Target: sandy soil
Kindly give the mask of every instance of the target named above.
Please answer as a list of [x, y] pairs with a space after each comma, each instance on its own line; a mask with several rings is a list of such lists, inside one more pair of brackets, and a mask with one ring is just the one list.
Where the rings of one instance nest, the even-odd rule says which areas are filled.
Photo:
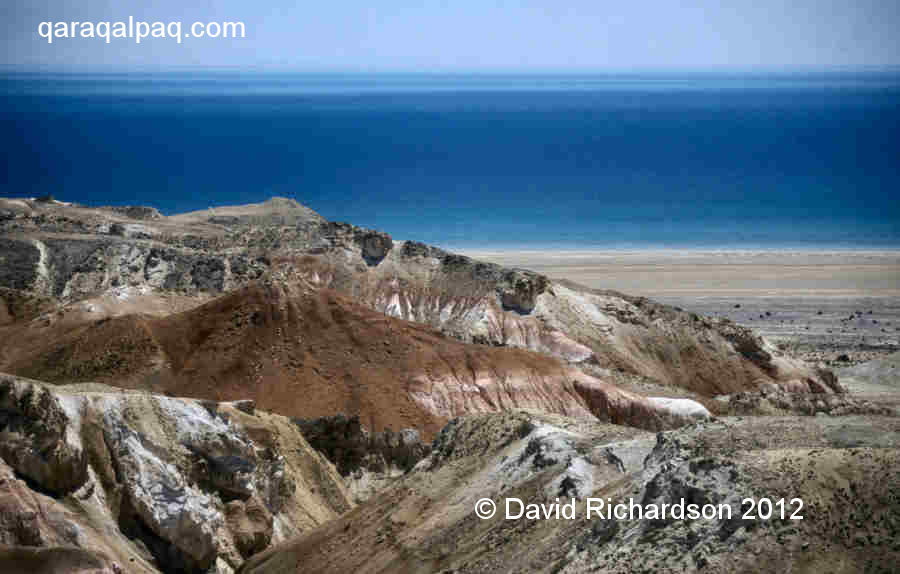
[[705, 315], [726, 317], [755, 329], [772, 340], [791, 348], [802, 357], [835, 365], [854, 364], [900, 350], [900, 251], [834, 251], [830, 252], [786, 251], [510, 251], [467, 250], [466, 255], [506, 265], [531, 269], [555, 278], [565, 278], [591, 287], [641, 295]]

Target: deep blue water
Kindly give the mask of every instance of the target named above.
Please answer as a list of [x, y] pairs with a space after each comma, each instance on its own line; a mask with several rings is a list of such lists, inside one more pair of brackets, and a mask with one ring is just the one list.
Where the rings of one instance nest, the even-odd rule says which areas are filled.
[[88, 204], [150, 204], [168, 213], [289, 196], [331, 218], [385, 230], [396, 236], [451, 246], [782, 248], [900, 248], [900, 76], [896, 73], [531, 76], [319, 75], [186, 73], [83, 75], [8, 74], [0, 77], [0, 125], [3, 131], [2, 196], [33, 196], [49, 193], [59, 199]]

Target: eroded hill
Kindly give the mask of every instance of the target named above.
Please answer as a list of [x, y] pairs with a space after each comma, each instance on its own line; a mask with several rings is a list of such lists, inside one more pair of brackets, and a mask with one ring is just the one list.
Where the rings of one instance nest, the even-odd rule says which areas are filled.
[[583, 418], [598, 417], [603, 420], [653, 429], [669, 428], [690, 419], [586, 374], [558, 359], [523, 349], [468, 344], [452, 339], [429, 327], [383, 315], [330, 290], [280, 282], [254, 282], [185, 312], [159, 317], [131, 314], [85, 322], [22, 325], [5, 347], [15, 359], [2, 367], [23, 376], [59, 383], [86, 380], [161, 393], [222, 401], [253, 399], [262, 408], [292, 417], [313, 418], [343, 413], [358, 416], [370, 430], [416, 428], [429, 440], [451, 418], [469, 413], [525, 408]]
[[[52, 202], [0, 200], [0, 253], [6, 263], [0, 279], [5, 308], [0, 323], [83, 324], [106, 317], [141, 313], [159, 316], [190, 307], [263, 278], [290, 283], [304, 280], [309, 287], [330, 289], [387, 315], [427, 325], [461, 341], [533, 350], [580, 366], [593, 373], [621, 373], [706, 396], [754, 389], [769, 381], [802, 392], [832, 392], [841, 390], [832, 374], [794, 360], [749, 331], [725, 320], [713, 320], [611, 291], [596, 291], [528, 272], [480, 262], [413, 241], [397, 242], [384, 233], [327, 221], [294, 201], [277, 198], [261, 204], [222, 208], [168, 217], [142, 208], [88, 208]], [[15, 372], [16, 353], [0, 348], [0, 364]]]

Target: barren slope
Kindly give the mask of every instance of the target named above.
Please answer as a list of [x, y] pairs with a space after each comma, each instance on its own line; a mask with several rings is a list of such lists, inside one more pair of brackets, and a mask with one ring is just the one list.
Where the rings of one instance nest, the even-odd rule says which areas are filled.
[[[769, 572], [816, 573], [892, 572], [900, 559], [900, 491], [894, 478], [900, 471], [900, 427], [896, 418], [764, 417], [699, 424], [654, 436], [616, 426], [576, 424], [561, 418], [518, 413], [469, 416], [450, 425], [436, 438], [434, 451], [413, 472], [382, 495], [306, 535], [250, 558], [240, 574], [455, 572], [477, 573], [690, 572]], [[733, 518], [674, 520], [585, 518], [585, 500], [587, 496], [644, 504], [673, 504], [684, 498], [689, 502], [730, 506]], [[504, 519], [504, 498], [515, 497], [532, 504], [576, 499], [575, 519]], [[743, 520], [742, 498], [803, 498], [802, 519]], [[474, 514], [474, 503], [482, 497], [492, 498], [499, 508], [495, 517], [483, 521]]]
[[311, 418], [341, 413], [359, 416], [369, 430], [416, 428], [429, 439], [451, 418], [468, 413], [523, 408], [630, 424], [647, 428], [664, 428], [685, 420], [635, 395], [616, 389], [554, 358], [521, 349], [465, 344], [424, 326], [382, 315], [336, 293], [299, 284], [265, 282], [251, 284], [190, 310], [160, 318], [140, 315], [127, 315], [88, 322], [21, 323], [5, 328], [9, 336], [5, 349], [9, 358], [0, 368], [27, 377], [55, 382], [96, 381], [161, 393], [223, 401], [251, 398], [262, 408], [290, 416]]

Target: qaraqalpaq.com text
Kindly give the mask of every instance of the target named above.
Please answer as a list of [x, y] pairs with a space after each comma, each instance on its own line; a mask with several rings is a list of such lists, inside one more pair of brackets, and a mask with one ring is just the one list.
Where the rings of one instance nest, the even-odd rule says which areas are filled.
[[246, 25], [242, 22], [196, 22], [186, 25], [179, 21], [168, 22], [135, 20], [131, 15], [127, 21], [43, 21], [38, 24], [37, 34], [51, 45], [54, 41], [72, 39], [100, 39], [108, 44], [115, 40], [132, 40], [138, 44], [147, 39], [173, 39], [180, 44], [185, 38], [246, 38]]

